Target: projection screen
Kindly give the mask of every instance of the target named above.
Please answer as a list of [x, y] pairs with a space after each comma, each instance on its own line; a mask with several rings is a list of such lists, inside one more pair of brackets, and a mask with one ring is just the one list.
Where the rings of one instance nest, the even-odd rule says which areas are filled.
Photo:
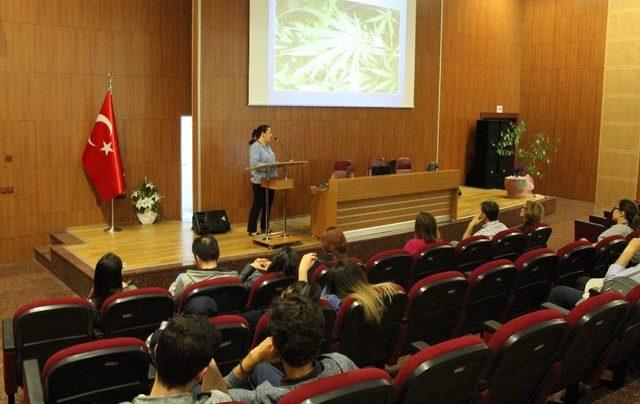
[[413, 108], [414, 87], [416, 0], [250, 0], [249, 105], [373, 107]]

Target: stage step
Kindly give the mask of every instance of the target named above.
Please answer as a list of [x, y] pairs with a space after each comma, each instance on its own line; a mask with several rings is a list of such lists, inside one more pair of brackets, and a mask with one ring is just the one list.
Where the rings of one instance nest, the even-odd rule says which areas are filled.
[[82, 242], [75, 237], [64, 231], [49, 233], [50, 244], [55, 245], [59, 245], [61, 244], [68, 245], [78, 244]]
[[34, 256], [37, 262], [38, 262], [46, 268], [50, 270], [51, 268], [51, 253], [50, 248], [49, 246], [46, 246], [42, 247], [38, 247], [34, 248]]

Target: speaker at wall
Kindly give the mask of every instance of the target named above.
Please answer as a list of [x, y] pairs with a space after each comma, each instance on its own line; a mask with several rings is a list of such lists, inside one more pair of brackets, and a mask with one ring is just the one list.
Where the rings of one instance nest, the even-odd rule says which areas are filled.
[[192, 219], [192, 229], [197, 235], [212, 234], [218, 234], [230, 231], [231, 226], [228, 214], [225, 210], [214, 210], [208, 211], [194, 212]]

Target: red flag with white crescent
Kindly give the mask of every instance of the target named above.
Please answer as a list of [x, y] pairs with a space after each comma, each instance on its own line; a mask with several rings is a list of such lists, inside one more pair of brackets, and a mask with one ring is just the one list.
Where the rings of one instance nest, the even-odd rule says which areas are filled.
[[82, 156], [83, 167], [91, 179], [101, 197], [104, 201], [108, 201], [125, 192], [126, 187], [124, 179], [124, 173], [120, 155], [111, 93], [108, 91], [96, 120]]

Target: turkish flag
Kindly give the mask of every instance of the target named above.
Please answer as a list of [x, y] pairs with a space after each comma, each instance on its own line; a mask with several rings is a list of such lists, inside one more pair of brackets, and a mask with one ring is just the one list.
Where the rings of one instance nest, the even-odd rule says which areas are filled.
[[126, 189], [118, 142], [112, 98], [111, 93], [108, 91], [105, 98], [83, 153], [82, 160], [84, 168], [104, 201], [108, 201], [124, 193]]

